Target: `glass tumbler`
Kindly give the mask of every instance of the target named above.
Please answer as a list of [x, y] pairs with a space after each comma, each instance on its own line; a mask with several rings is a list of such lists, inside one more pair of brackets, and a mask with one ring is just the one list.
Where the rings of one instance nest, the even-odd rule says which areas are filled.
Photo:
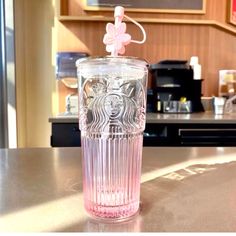
[[148, 71], [146, 61], [131, 57], [108, 57], [92, 57], [80, 59], [76, 62], [77, 67], [79, 96], [79, 126], [81, 133], [82, 159], [83, 173], [83, 185], [84, 203], [86, 211], [92, 216], [96, 218], [111, 220], [122, 220], [128, 218], [136, 213], [139, 209], [141, 166], [142, 158], [143, 132], [145, 128], [146, 118], [146, 96]]

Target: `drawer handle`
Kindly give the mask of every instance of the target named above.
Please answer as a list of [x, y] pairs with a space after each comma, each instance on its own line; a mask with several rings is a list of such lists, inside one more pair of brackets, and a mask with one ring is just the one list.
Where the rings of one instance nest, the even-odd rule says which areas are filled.
[[236, 131], [236, 129], [223, 129], [225, 128], [219, 129], [210, 129], [212, 128], [206, 129], [200, 129], [197, 128], [193, 129], [179, 129], [178, 131], [178, 135], [180, 136], [182, 132], [187, 132], [185, 131], [189, 132], [193, 132], [206, 131], [206, 132], [209, 131], [217, 132], [218, 131], [224, 132], [231, 131], [229, 132], [234, 131]]

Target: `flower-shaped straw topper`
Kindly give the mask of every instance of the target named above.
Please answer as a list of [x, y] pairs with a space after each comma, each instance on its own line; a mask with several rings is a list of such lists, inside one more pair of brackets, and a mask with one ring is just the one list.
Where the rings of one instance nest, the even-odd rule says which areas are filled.
[[131, 39], [131, 37], [129, 34], [125, 33], [126, 31], [126, 25], [125, 23], [121, 23], [117, 26], [111, 23], [108, 23], [106, 27], [106, 33], [104, 36], [103, 41], [105, 45], [106, 43], [106, 51], [111, 53], [114, 54], [116, 53], [123, 54], [125, 53], [125, 48], [124, 46], [130, 43]]
[[[118, 5], [115, 9], [114, 14], [115, 20], [115, 24], [109, 23], [106, 26], [106, 34], [104, 35], [103, 42], [106, 46], [106, 51], [111, 53], [112, 56], [117, 56], [119, 52], [119, 54], [124, 54], [125, 52], [125, 46], [132, 42], [140, 44], [144, 43], [146, 39], [146, 35], [145, 31], [141, 25], [137, 22], [124, 14], [124, 8]], [[141, 30], [143, 34], [143, 39], [142, 41], [132, 40], [130, 35], [126, 33], [126, 24], [122, 22], [124, 16], [126, 18], [138, 26]]]

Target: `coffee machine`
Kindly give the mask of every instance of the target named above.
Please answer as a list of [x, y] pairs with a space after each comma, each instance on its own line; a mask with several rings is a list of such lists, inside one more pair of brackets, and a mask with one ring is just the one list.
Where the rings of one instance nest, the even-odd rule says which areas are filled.
[[183, 113], [200, 112], [205, 111], [201, 102], [201, 95], [202, 79], [194, 79], [193, 73], [193, 69], [186, 60], [165, 60], [159, 62], [155, 64], [151, 64], [149, 68], [150, 74], [151, 74], [154, 103], [156, 112], [171, 113]]

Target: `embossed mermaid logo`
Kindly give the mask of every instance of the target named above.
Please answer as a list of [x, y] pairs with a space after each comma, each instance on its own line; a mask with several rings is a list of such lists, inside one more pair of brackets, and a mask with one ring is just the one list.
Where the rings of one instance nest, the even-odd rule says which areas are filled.
[[137, 132], [143, 131], [145, 124], [145, 95], [142, 83], [138, 80], [133, 80], [125, 81], [118, 77], [113, 79], [109, 78], [92, 78], [85, 81], [83, 88], [83, 98], [82, 96], [83, 105], [80, 109], [80, 127], [82, 131], [88, 131], [94, 133], [114, 133]]

